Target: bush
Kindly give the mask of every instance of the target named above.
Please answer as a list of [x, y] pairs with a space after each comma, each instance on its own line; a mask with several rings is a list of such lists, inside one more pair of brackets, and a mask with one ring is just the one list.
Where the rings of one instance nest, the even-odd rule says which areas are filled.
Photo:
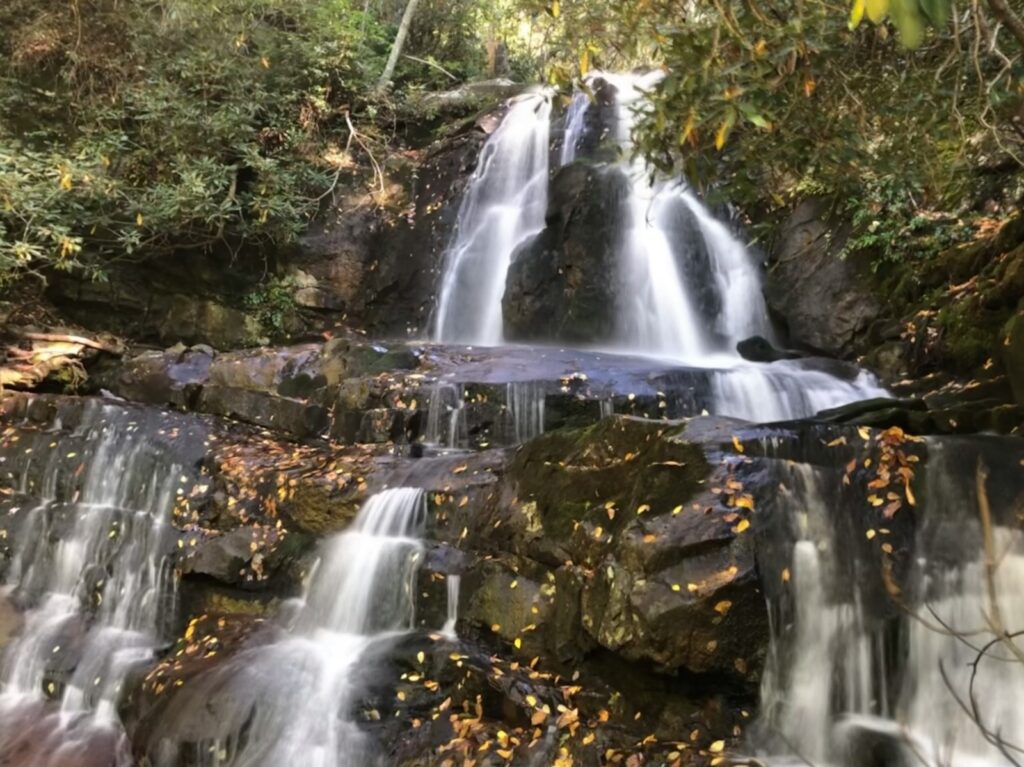
[[48, 269], [81, 269], [98, 277], [113, 260], [158, 256], [189, 249], [223, 247], [254, 253], [292, 240], [319, 206], [317, 196], [327, 187], [333, 170], [324, 159], [333, 119], [379, 72], [388, 42], [378, 26], [342, 0], [221, 0], [158, 0], [135, 3], [99, 0], [54, 4], [46, 0], [9, 0], [0, 11], [0, 27], [7, 31], [0, 48], [0, 140], [0, 283], [30, 271], [43, 277]]

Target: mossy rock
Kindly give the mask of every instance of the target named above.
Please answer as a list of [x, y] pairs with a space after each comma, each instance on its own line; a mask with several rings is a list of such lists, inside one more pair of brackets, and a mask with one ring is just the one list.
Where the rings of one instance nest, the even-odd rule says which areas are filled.
[[1014, 396], [1018, 404], [1024, 405], [1024, 306], [1004, 325], [1000, 347], [1004, 364], [1014, 392]]
[[535, 504], [537, 519], [544, 535], [566, 545], [582, 562], [600, 553], [574, 535], [580, 524], [588, 521], [614, 534], [642, 513], [655, 516], [667, 513], [693, 496], [710, 470], [701, 447], [668, 437], [675, 427], [661, 422], [613, 416], [583, 430], [553, 432], [530, 442], [517, 453], [509, 469], [519, 501]]

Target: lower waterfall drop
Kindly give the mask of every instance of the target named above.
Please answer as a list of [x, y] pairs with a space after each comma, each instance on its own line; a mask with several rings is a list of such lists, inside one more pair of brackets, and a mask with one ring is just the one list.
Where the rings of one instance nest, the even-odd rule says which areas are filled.
[[185, 756], [201, 767], [279, 767], [285, 765], [317, 767], [364, 767], [372, 762], [373, 745], [353, 719], [351, 709], [373, 669], [372, 655], [381, 653], [413, 627], [415, 599], [414, 581], [424, 554], [420, 538], [427, 514], [423, 490], [397, 487], [369, 497], [350, 528], [325, 542], [303, 601], [283, 639], [274, 643], [247, 648], [182, 691], [169, 707], [165, 718], [176, 723], [178, 732], [203, 734], [189, 743], [162, 740], [149, 745], [157, 767], [176, 767]]
[[[1024, 628], [1024, 534], [996, 523], [991, 529], [992, 561], [984, 552], [984, 531], [976, 516], [977, 496], [963, 490], [964, 472], [956, 472], [955, 461], [971, 462], [973, 452], [930, 440], [920, 527], [916, 532], [914, 561], [895, 612], [868, 603], [861, 591], [862, 578], [878, 577], [837, 529], [837, 516], [851, 513], [823, 490], [836, 476], [820, 476], [806, 464], [783, 467], [781, 503], [795, 536], [788, 574], [791, 603], [789, 611], [772, 608], [773, 637], [761, 688], [761, 717], [754, 740], [760, 763], [789, 767], [809, 763], [817, 766], [858, 767], [865, 764], [934, 767], [997, 767], [1020, 746], [1024, 727], [1024, 668], [1017, 639]], [[1009, 639], [1000, 640], [988, 623], [994, 594]], [[885, 536], [889, 530], [871, 531], [871, 537]]]
[[3, 465], [20, 476], [19, 495], [40, 499], [30, 508], [11, 507], [6, 514], [22, 517], [13, 554], [4, 579], [4, 595], [26, 609], [22, 631], [4, 651], [0, 674], [0, 755], [19, 754], [20, 763], [37, 767], [61, 767], [75, 754], [89, 754], [117, 765], [131, 764], [117, 710], [128, 674], [152, 658], [161, 640], [161, 625], [174, 611], [176, 581], [170, 559], [175, 534], [169, 523], [177, 494], [188, 487], [193, 473], [164, 452], [152, 437], [164, 425], [159, 416], [95, 401], [86, 403], [79, 425], [59, 436], [47, 428], [19, 444], [19, 456]]

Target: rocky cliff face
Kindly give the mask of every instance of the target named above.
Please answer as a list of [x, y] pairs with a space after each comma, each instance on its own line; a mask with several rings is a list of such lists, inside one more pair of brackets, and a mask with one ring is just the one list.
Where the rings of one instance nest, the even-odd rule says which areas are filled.
[[765, 287], [766, 296], [770, 310], [783, 321], [792, 343], [832, 356], [850, 358], [870, 346], [870, 330], [882, 313], [881, 303], [872, 287], [866, 265], [854, 259], [846, 260], [840, 255], [850, 234], [849, 224], [829, 219], [829, 200], [811, 199], [799, 204], [779, 230]]
[[[597, 752], [671, 763], [683, 752], [688, 764], [706, 764], [748, 728], [769, 641], [768, 604], [785, 597], [790, 546], [778, 481], [799, 467], [837, 489], [831, 517], [859, 552], [851, 558], [863, 599], [883, 604], [910, 568], [918, 516], [898, 485], [902, 508], [875, 506], [871, 500], [883, 467], [898, 459], [912, 468], [910, 485], [925, 503], [919, 480], [929, 452], [899, 432], [804, 424], [768, 429], [712, 417], [675, 422], [612, 416], [589, 427], [545, 434], [520, 447], [402, 460], [383, 447], [290, 441], [289, 434], [240, 426], [225, 420], [109, 401], [106, 407], [146, 429], [196, 475], [182, 491], [166, 553], [180, 575], [181, 603], [171, 622], [178, 638], [134, 683], [123, 713], [137, 758], [153, 758], [157, 741], [188, 741], [186, 706], [211, 670], [255, 646], [275, 640], [289, 597], [299, 593], [321, 537], [345, 528], [361, 502], [383, 485], [412, 484], [428, 491], [427, 555], [417, 588], [419, 630], [393, 649], [386, 691], [371, 691], [357, 705], [358, 719], [399, 764], [432, 765], [460, 728], [469, 727], [474, 750], [487, 739], [514, 738], [504, 764], [571, 758], [587, 765]], [[75, 455], [75, 435], [88, 398], [17, 397], [4, 402], [1, 449], [8, 485], [4, 496], [4, 568], [27, 543], [16, 510], [35, 504], [31, 448], [50, 444], [62, 454]], [[948, 445], [984, 457], [992, 469], [992, 500], [998, 510], [1015, 492], [1011, 478], [1021, 454], [1018, 442], [994, 439]], [[264, 389], [302, 375], [273, 365], [235, 370], [234, 388]], [[457, 640], [437, 635], [451, 608], [445, 582], [459, 575]], [[76, 666], [74, 643], [53, 660], [52, 689], [57, 692]], [[552, 725], [562, 736], [555, 741], [531, 736], [534, 727]], [[881, 543], [869, 532], [884, 528]]]

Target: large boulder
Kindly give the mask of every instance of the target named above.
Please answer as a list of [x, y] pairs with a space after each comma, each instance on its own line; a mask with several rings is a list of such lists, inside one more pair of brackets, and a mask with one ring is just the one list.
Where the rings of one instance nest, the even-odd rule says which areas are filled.
[[772, 254], [772, 263], [765, 287], [769, 309], [784, 322], [793, 343], [834, 356], [849, 357], [855, 354], [867, 338], [869, 329], [880, 316], [882, 307], [871, 285], [869, 270], [853, 255], [845, 259], [841, 253], [852, 232], [849, 222], [835, 220], [830, 213], [831, 202], [823, 198], [812, 198], [800, 204], [782, 227]]
[[552, 181], [545, 228], [516, 251], [509, 269], [502, 303], [506, 337], [513, 340], [559, 340], [569, 342], [591, 342], [610, 339], [614, 331], [615, 278], [623, 201], [629, 190], [628, 180], [617, 167], [577, 162], [563, 168]]

